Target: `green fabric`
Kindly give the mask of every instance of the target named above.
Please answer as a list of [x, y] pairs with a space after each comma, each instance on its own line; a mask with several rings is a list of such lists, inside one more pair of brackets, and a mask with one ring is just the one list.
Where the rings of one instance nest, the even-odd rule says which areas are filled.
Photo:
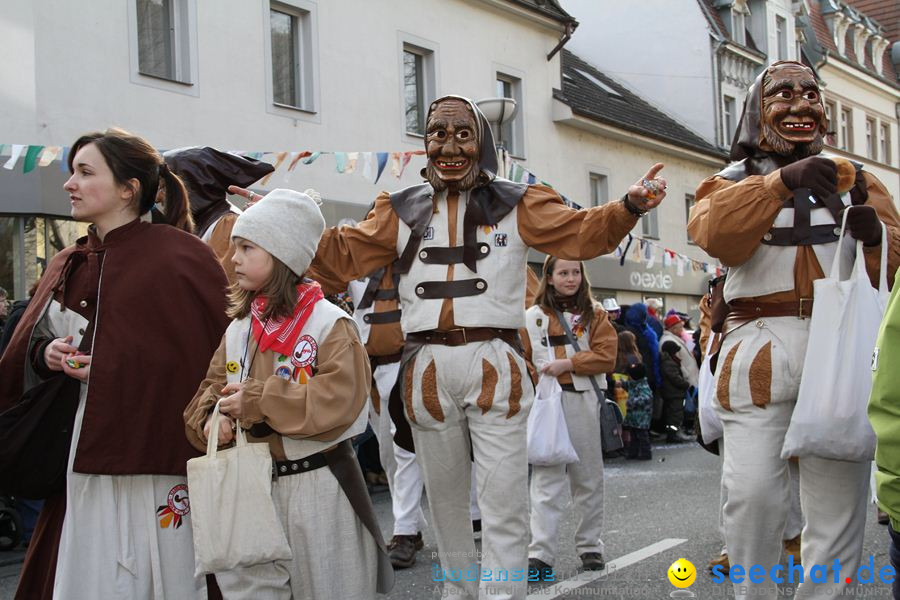
[[29, 145], [26, 152], [24, 161], [23, 172], [27, 173], [33, 170], [36, 166], [38, 162], [38, 158], [41, 152], [45, 147], [41, 145]]
[[894, 526], [900, 525], [900, 284], [900, 279], [896, 279], [887, 309], [881, 326], [873, 355], [873, 385], [867, 413], [877, 438], [875, 461], [878, 469], [875, 478], [878, 501], [884, 511], [889, 515]]

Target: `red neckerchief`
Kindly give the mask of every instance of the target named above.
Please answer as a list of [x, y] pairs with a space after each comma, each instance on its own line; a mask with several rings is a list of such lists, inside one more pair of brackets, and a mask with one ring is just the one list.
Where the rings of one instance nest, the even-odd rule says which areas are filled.
[[261, 295], [256, 297], [251, 303], [251, 322], [254, 339], [257, 343], [259, 351], [264, 352], [270, 349], [283, 355], [290, 355], [298, 337], [309, 318], [316, 303], [325, 298], [319, 283], [310, 280], [306, 280], [297, 286], [298, 298], [291, 318], [267, 319], [264, 326], [261, 317], [265, 310], [267, 303], [267, 298]]

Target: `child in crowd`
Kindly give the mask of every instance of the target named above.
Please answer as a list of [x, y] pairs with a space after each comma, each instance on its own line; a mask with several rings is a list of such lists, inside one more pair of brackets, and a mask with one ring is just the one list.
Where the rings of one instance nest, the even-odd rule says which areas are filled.
[[[660, 362], [662, 378], [661, 394], [663, 398], [665, 408], [668, 433], [666, 439], [667, 443], [680, 443], [691, 439], [683, 435], [679, 431], [684, 419], [684, 407], [686, 392], [692, 385], [683, 374], [682, 363], [680, 355], [683, 349], [682, 345], [674, 341], [665, 341], [660, 348]], [[688, 354], [688, 361], [693, 358]]]
[[[318, 207], [307, 195], [287, 190], [274, 190], [238, 218], [233, 229], [236, 284], [231, 289], [229, 316], [234, 318], [209, 366], [207, 375], [184, 414], [188, 438], [199, 449], [205, 448], [207, 436], [216, 435], [220, 445], [233, 441], [234, 418], [249, 431], [249, 438], [269, 443], [276, 474], [272, 487], [272, 497], [293, 553], [292, 560], [264, 563], [215, 574], [224, 597], [253, 599], [374, 598], [376, 591], [387, 591], [393, 576], [362, 475], [351, 446], [351, 437], [365, 431], [370, 372], [368, 359], [351, 316], [324, 299], [319, 284], [304, 278], [326, 224]], [[218, 431], [210, 431], [209, 416], [217, 400], [224, 415]], [[240, 383], [226, 383], [228, 374], [239, 374]]]
[[[529, 549], [529, 569], [543, 574], [549, 571], [556, 558], [559, 526], [566, 507], [565, 488], [569, 487], [579, 519], [575, 533], [576, 550], [586, 570], [598, 570], [604, 568], [602, 532], [603, 506], [603, 458], [599, 417], [600, 402], [605, 402], [606, 373], [612, 372], [615, 362], [618, 339], [605, 310], [593, 300], [581, 262], [564, 260], [550, 256], [545, 260], [544, 273], [533, 306], [526, 311], [526, 355], [545, 376], [556, 376], [563, 390], [562, 405], [568, 433], [580, 461], [567, 465], [533, 466], [530, 491], [532, 540]], [[577, 343], [577, 350], [566, 332], [566, 325]]]
[[653, 394], [647, 379], [647, 373], [633, 333], [627, 330], [619, 333], [618, 338], [619, 348], [615, 370], [617, 383], [627, 396], [625, 416], [623, 424], [624, 431], [628, 439], [626, 447], [626, 458], [631, 459], [650, 460], [652, 456], [649, 437], [649, 431], [653, 408]]

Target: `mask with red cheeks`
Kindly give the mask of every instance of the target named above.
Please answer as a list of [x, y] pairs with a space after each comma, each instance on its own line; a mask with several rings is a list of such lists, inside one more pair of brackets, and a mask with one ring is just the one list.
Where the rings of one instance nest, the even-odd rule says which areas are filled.
[[760, 148], [785, 156], [802, 158], [816, 154], [822, 151], [827, 125], [824, 107], [817, 82], [809, 69], [797, 64], [777, 64], [769, 67], [763, 83], [762, 129], [761, 133]]
[[476, 117], [465, 102], [454, 99], [449, 99], [440, 102], [431, 112], [428, 120], [425, 138], [428, 161], [425, 172], [426, 178], [436, 191], [447, 189], [467, 190], [475, 186], [479, 174], [480, 144]]

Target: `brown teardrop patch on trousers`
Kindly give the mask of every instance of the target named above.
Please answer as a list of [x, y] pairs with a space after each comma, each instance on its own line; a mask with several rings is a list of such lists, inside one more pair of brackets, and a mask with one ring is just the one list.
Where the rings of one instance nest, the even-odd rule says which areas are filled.
[[772, 343], [770, 342], [763, 346], [752, 361], [749, 372], [749, 383], [751, 400], [754, 405], [763, 408], [770, 403], [771, 399], [772, 361]]
[[417, 423], [413, 409], [413, 379], [416, 359], [414, 356], [406, 366], [404, 370], [404, 402], [406, 409], [408, 419], [413, 423]]
[[422, 377], [422, 392], [423, 404], [429, 414], [438, 422], [444, 422], [444, 415], [439, 401], [436, 374], [436, 366], [433, 360], [425, 370]]
[[498, 373], [488, 360], [483, 358], [482, 361], [482, 385], [480, 394], [477, 400], [477, 406], [482, 410], [482, 414], [486, 414], [492, 406], [494, 395], [498, 381]]
[[373, 384], [371, 387], [370, 395], [374, 411], [379, 416], [381, 408], [380, 403], [381, 400], [378, 391], [377, 386]]
[[723, 408], [730, 411], [730, 396], [729, 387], [734, 359], [741, 344], [739, 341], [729, 352], [724, 362], [721, 366], [721, 369], [717, 383], [716, 392], [718, 401]]
[[511, 418], [520, 411], [522, 394], [522, 376], [521, 371], [512, 354], [507, 353], [510, 369], [510, 384], [509, 407], [507, 419]]

